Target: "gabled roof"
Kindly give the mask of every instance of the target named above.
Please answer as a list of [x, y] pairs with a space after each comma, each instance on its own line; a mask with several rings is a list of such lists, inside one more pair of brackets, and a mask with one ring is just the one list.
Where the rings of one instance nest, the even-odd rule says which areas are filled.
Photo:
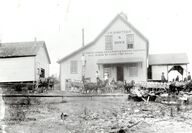
[[49, 63], [51, 63], [49, 55], [44, 41], [32, 41], [30, 42], [21, 42], [5, 43], [1, 43], [0, 46], [0, 58], [6, 58], [21, 57], [36, 56], [40, 48], [40, 47], [44, 47], [48, 58]]
[[147, 42], [147, 53], [148, 55], [149, 44], [148, 44], [149, 42], [147, 38], [134, 27], [134, 26], [121, 16], [121, 13], [119, 14], [108, 24], [106, 28], [104, 28], [104, 29], [92, 42], [88, 44], [83, 47], [80, 48], [68, 55], [64, 57], [57, 61], [58, 64], [59, 62], [59, 64], [64, 61], [73, 56], [74, 55], [75, 55], [84, 50], [95, 44], [100, 38], [101, 37], [102, 37], [105, 32], [113, 25], [115, 21], [119, 19], [121, 20], [128, 26], [138, 35], [144, 40]]
[[173, 54], [153, 54], [149, 55], [149, 65], [176, 65], [189, 64], [189, 62], [188, 57], [186, 53], [175, 53]]

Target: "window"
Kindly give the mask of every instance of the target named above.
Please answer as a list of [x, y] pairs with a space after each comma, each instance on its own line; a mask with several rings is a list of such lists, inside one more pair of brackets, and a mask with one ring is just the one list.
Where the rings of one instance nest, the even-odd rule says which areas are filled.
[[138, 64], [136, 63], [132, 63], [134, 64], [129, 64], [128, 66], [129, 72], [129, 76], [132, 77], [137, 77], [138, 75]]
[[71, 61], [70, 68], [71, 74], [77, 74], [78, 70], [77, 72], [78, 68], [78, 64], [77, 61]]
[[133, 49], [133, 44], [127, 44], [127, 49]]
[[105, 67], [104, 65], [103, 72], [103, 76], [104, 78], [104, 74], [107, 73], [108, 73], [109, 79], [111, 76], [111, 67], [107, 65]]
[[106, 35], [105, 38], [105, 50], [113, 50], [113, 42], [112, 35]]
[[133, 49], [134, 39], [134, 35], [132, 34], [127, 34], [126, 37], [127, 49]]

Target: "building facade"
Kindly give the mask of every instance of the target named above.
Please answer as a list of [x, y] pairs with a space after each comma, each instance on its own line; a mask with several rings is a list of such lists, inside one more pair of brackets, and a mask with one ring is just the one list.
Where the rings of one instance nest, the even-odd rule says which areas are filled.
[[32, 82], [36, 81], [41, 77], [46, 79], [49, 75], [49, 68], [50, 60], [46, 46], [44, 41], [34, 41], [30, 42], [26, 42], [6, 43], [1, 43], [0, 48], [0, 83], [11, 82]]
[[113, 79], [116, 81], [125, 81], [123, 80], [129, 81], [133, 80], [138, 81], [147, 81], [147, 64], [149, 47], [148, 40], [135, 28], [127, 21], [126, 17], [122, 14], [118, 14], [104, 30], [98, 35], [94, 41], [88, 44], [67, 56], [59, 60], [58, 62], [60, 65], [60, 74], [61, 90], [65, 90], [66, 81], [70, 80], [74, 81], [77, 80], [81, 80], [83, 75], [86, 78], [90, 78], [92, 82], [96, 82], [96, 71], [98, 71], [100, 79], [104, 79], [104, 75], [107, 74], [110, 81]]

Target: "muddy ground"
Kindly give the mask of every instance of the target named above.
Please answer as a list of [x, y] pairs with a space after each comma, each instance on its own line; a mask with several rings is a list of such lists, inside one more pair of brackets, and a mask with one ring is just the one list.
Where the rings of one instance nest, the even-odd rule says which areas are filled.
[[[127, 94], [122, 97], [96, 97], [92, 98], [88, 97], [74, 98], [65, 98], [63, 102], [61, 98], [43, 98], [39, 99], [41, 104], [35, 104], [28, 106], [22, 106], [20, 112], [24, 111], [25, 116], [24, 120], [5, 119], [0, 122], [1, 126], [0, 132], [11, 133], [115, 133], [121, 131], [128, 133], [175, 133], [192, 132], [192, 106], [190, 105], [182, 107], [178, 112], [176, 107], [154, 102], [135, 102], [127, 99]], [[9, 115], [17, 109], [12, 105], [6, 105], [6, 115]], [[67, 115], [62, 121], [61, 114], [62, 112]]]

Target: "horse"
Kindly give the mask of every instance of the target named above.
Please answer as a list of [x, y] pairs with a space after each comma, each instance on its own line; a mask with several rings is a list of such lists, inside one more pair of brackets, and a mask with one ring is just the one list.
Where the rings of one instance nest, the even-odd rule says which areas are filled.
[[130, 88], [131, 90], [134, 86], [135, 82], [133, 80], [129, 83], [126, 82], [126, 79], [124, 82], [124, 90], [126, 93], [130, 93]]
[[101, 91], [99, 92], [103, 93], [107, 91], [107, 85], [109, 85], [109, 84], [108, 80], [104, 80], [98, 79], [97, 83], [98, 91]]
[[97, 83], [89, 82], [84, 82], [83, 85], [83, 89], [82, 90], [84, 94], [84, 92], [86, 93], [90, 92], [88, 93], [95, 92], [97, 93], [98, 88], [97, 87]]
[[90, 93], [94, 92], [97, 93], [97, 92], [98, 86], [97, 88], [97, 83], [91, 82], [89, 78], [89, 80], [86, 80], [86, 78], [83, 78], [82, 81], [83, 86], [82, 87], [82, 93]]
[[49, 83], [48, 85], [48, 80], [45, 78], [40, 78], [38, 82], [38, 86], [37, 86], [39, 90], [37, 90], [41, 93], [43, 93], [48, 91]]
[[106, 86], [108, 83], [108, 81], [104, 81], [100, 79], [97, 79], [97, 82], [89, 82], [91, 81], [87, 82], [85, 79], [83, 82], [83, 92], [88, 93], [88, 92], [91, 93], [95, 92], [96, 93], [100, 93], [98, 92], [104, 93], [106, 90]]
[[182, 85], [177, 86], [176, 83], [177, 82], [174, 82], [170, 84], [169, 87], [168, 93], [172, 93], [179, 94], [180, 91], [184, 90], [184, 86]]

